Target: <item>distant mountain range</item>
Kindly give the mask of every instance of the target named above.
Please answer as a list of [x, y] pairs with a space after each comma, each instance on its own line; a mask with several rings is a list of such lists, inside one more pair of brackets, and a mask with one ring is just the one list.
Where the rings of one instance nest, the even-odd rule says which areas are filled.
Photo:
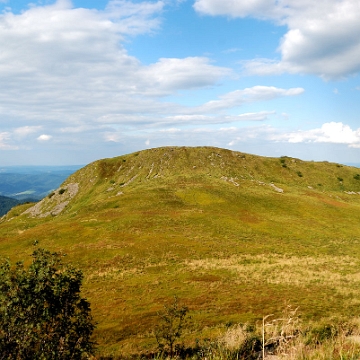
[[16, 166], [12, 167], [0, 167], [0, 217], [8, 211], [14, 206], [20, 203], [31, 201], [37, 201], [43, 198], [50, 192], [60, 186], [61, 183], [70, 175], [82, 166]]
[[4, 215], [5, 214], [13, 207], [19, 204], [21, 202], [17, 200], [12, 198], [1, 196], [0, 197], [0, 216]]
[[82, 166], [17, 166], [15, 167], [0, 167], [0, 195], [13, 198], [18, 200], [22, 200], [30, 197], [39, 200], [48, 194], [51, 190], [55, 189], [70, 175]]

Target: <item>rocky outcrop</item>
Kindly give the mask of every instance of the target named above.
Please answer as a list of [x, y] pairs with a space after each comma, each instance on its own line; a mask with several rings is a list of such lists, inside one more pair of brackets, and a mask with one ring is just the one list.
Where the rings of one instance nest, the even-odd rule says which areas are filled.
[[70, 183], [63, 186], [55, 191], [51, 193], [45, 198], [32, 207], [26, 210], [24, 213], [29, 215], [32, 217], [42, 218], [50, 216], [55, 216], [61, 213], [66, 207], [69, 203], [72, 198], [78, 193], [79, 187], [79, 183]]

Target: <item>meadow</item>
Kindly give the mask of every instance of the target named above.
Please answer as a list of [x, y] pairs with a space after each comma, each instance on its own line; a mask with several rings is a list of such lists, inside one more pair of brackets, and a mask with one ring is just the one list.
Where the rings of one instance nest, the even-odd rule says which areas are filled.
[[[189, 310], [191, 320], [183, 333], [184, 346], [195, 348], [197, 343], [220, 343], [224, 336], [244, 334], [245, 326], [252, 326], [255, 333], [261, 335], [263, 317], [272, 314], [269, 320], [283, 318], [284, 308], [298, 309], [296, 317], [301, 321], [301, 334], [308, 336], [307, 326], [337, 326], [337, 335], [357, 337], [360, 309], [360, 169], [326, 162], [308, 162], [287, 157], [269, 158], [214, 148], [159, 148], [95, 162], [72, 174], [53, 195], [44, 198], [42, 207], [48, 209], [68, 201], [62, 212], [45, 217], [23, 214], [30, 204], [17, 206], [0, 220], [0, 254], [14, 261], [23, 259], [29, 261], [35, 239], [45, 249], [67, 253], [67, 261], [84, 272], [83, 295], [90, 301], [97, 326], [95, 338], [99, 345], [99, 357], [138, 356], [154, 353], [157, 346], [154, 330], [159, 320], [157, 313], [176, 296]], [[79, 191], [70, 198], [68, 184], [78, 184]], [[352, 324], [345, 328], [354, 330], [341, 332], [341, 324]], [[350, 350], [346, 346], [340, 347], [356, 354], [355, 344]], [[328, 340], [338, 341], [331, 332]], [[315, 359], [321, 355], [308, 355]]]

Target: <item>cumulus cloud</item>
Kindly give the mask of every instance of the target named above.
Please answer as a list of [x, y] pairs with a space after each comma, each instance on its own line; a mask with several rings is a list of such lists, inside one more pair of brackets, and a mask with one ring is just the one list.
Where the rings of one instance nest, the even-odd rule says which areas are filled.
[[155, 89], [159, 89], [160, 95], [166, 95], [180, 89], [188, 89], [209, 86], [217, 82], [217, 80], [225, 76], [229, 76], [231, 72], [229, 69], [212, 65], [208, 58], [196, 57], [190, 57], [182, 59], [177, 59], [173, 58], [167, 59], [161, 59], [156, 63], [142, 69], [143, 78], [147, 80], [148, 86], [146, 87], [147, 91]]
[[344, 124], [341, 122], [328, 122], [330, 123], [325, 123], [319, 128], [303, 131], [305, 130], [301, 130], [297, 131], [283, 134], [277, 134], [272, 137], [273, 140], [282, 141], [287, 141], [291, 143], [300, 143], [305, 142], [312, 143], [325, 143], [344, 144], [350, 146], [348, 147], [360, 148], [360, 128], [354, 130], [348, 125]]
[[204, 87], [213, 85], [223, 77], [232, 74], [229, 69], [212, 64], [208, 58], [200, 57], [161, 59], [154, 64], [144, 65], [136, 58], [129, 55], [122, 44], [125, 36], [135, 35], [154, 31], [158, 28], [160, 15], [165, 4], [161, 1], [140, 3], [122, 0], [110, 1], [106, 9], [102, 11], [73, 7], [71, 1], [59, 0], [54, 4], [46, 6], [35, 6], [19, 14], [8, 12], [0, 15], [0, 46], [2, 50], [0, 57], [0, 104], [0, 115], [6, 116], [15, 127], [46, 125], [51, 122], [53, 128], [61, 127], [69, 132], [70, 127], [79, 128], [92, 123], [113, 123], [126, 122], [127, 116], [144, 113], [161, 113], [173, 105], [159, 101], [159, 97], [171, 95], [177, 91]]
[[52, 136], [51, 135], [43, 134], [41, 135], [37, 138], [38, 141], [45, 142], [51, 140]]
[[307, 0], [298, 1], [294, 0], [254, 0], [244, 1], [222, 0], [196, 0], [194, 6], [197, 11], [203, 14], [214, 15], [224, 15], [232, 17], [253, 17], [274, 22], [280, 25], [285, 25], [288, 29], [279, 46], [281, 61], [275, 61], [271, 59], [257, 59], [249, 61], [244, 65], [248, 72], [262, 75], [270, 73], [274, 74], [283, 72], [315, 74], [324, 78], [337, 78], [360, 72], [360, 39], [357, 35], [360, 31], [360, 2], [356, 0], [325, 0], [318, 2]]
[[[69, 151], [82, 147], [94, 152], [94, 157], [104, 156], [89, 144], [106, 142], [107, 146], [130, 143], [139, 148], [145, 144], [158, 145], [157, 139], [166, 136], [183, 141], [202, 141], [202, 134], [208, 134], [210, 143], [214, 138], [214, 145], [224, 145], [246, 132], [237, 129], [235, 123], [263, 122], [271, 118], [276, 111], [258, 108], [239, 111], [241, 106], [279, 98], [300, 95], [305, 91], [301, 88], [286, 89], [268, 86], [255, 86], [228, 92], [217, 97], [198, 97], [196, 105], [188, 106], [175, 102], [187, 89], [198, 95], [197, 89], [205, 88], [213, 90], [223, 79], [234, 76], [231, 69], [218, 65], [205, 56], [195, 56], [180, 58], [161, 58], [153, 63], [145, 65], [137, 58], [129, 54], [124, 46], [132, 36], [158, 31], [166, 1], [144, 1], [116, 0], [110, 1], [104, 10], [77, 8], [68, 0], [58, 0], [54, 4], [45, 6], [33, 6], [17, 15], [8, 10], [0, 15], [0, 116], [5, 120], [0, 135], [0, 149], [5, 150], [46, 146], [48, 158], [60, 151], [55, 145], [62, 144]], [[237, 130], [222, 130], [216, 136], [215, 124], [233, 124]], [[189, 130], [177, 129], [183, 125]]]

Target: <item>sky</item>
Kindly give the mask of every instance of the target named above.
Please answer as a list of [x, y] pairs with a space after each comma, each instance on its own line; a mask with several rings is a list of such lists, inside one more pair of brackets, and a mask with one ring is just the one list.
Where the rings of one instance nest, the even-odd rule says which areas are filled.
[[159, 146], [213, 146], [269, 157], [290, 156], [304, 160], [327, 161], [346, 164], [360, 162], [360, 0], [185, 0], [38, 0], [0, 0], [0, 166], [23, 165], [77, 165]]

